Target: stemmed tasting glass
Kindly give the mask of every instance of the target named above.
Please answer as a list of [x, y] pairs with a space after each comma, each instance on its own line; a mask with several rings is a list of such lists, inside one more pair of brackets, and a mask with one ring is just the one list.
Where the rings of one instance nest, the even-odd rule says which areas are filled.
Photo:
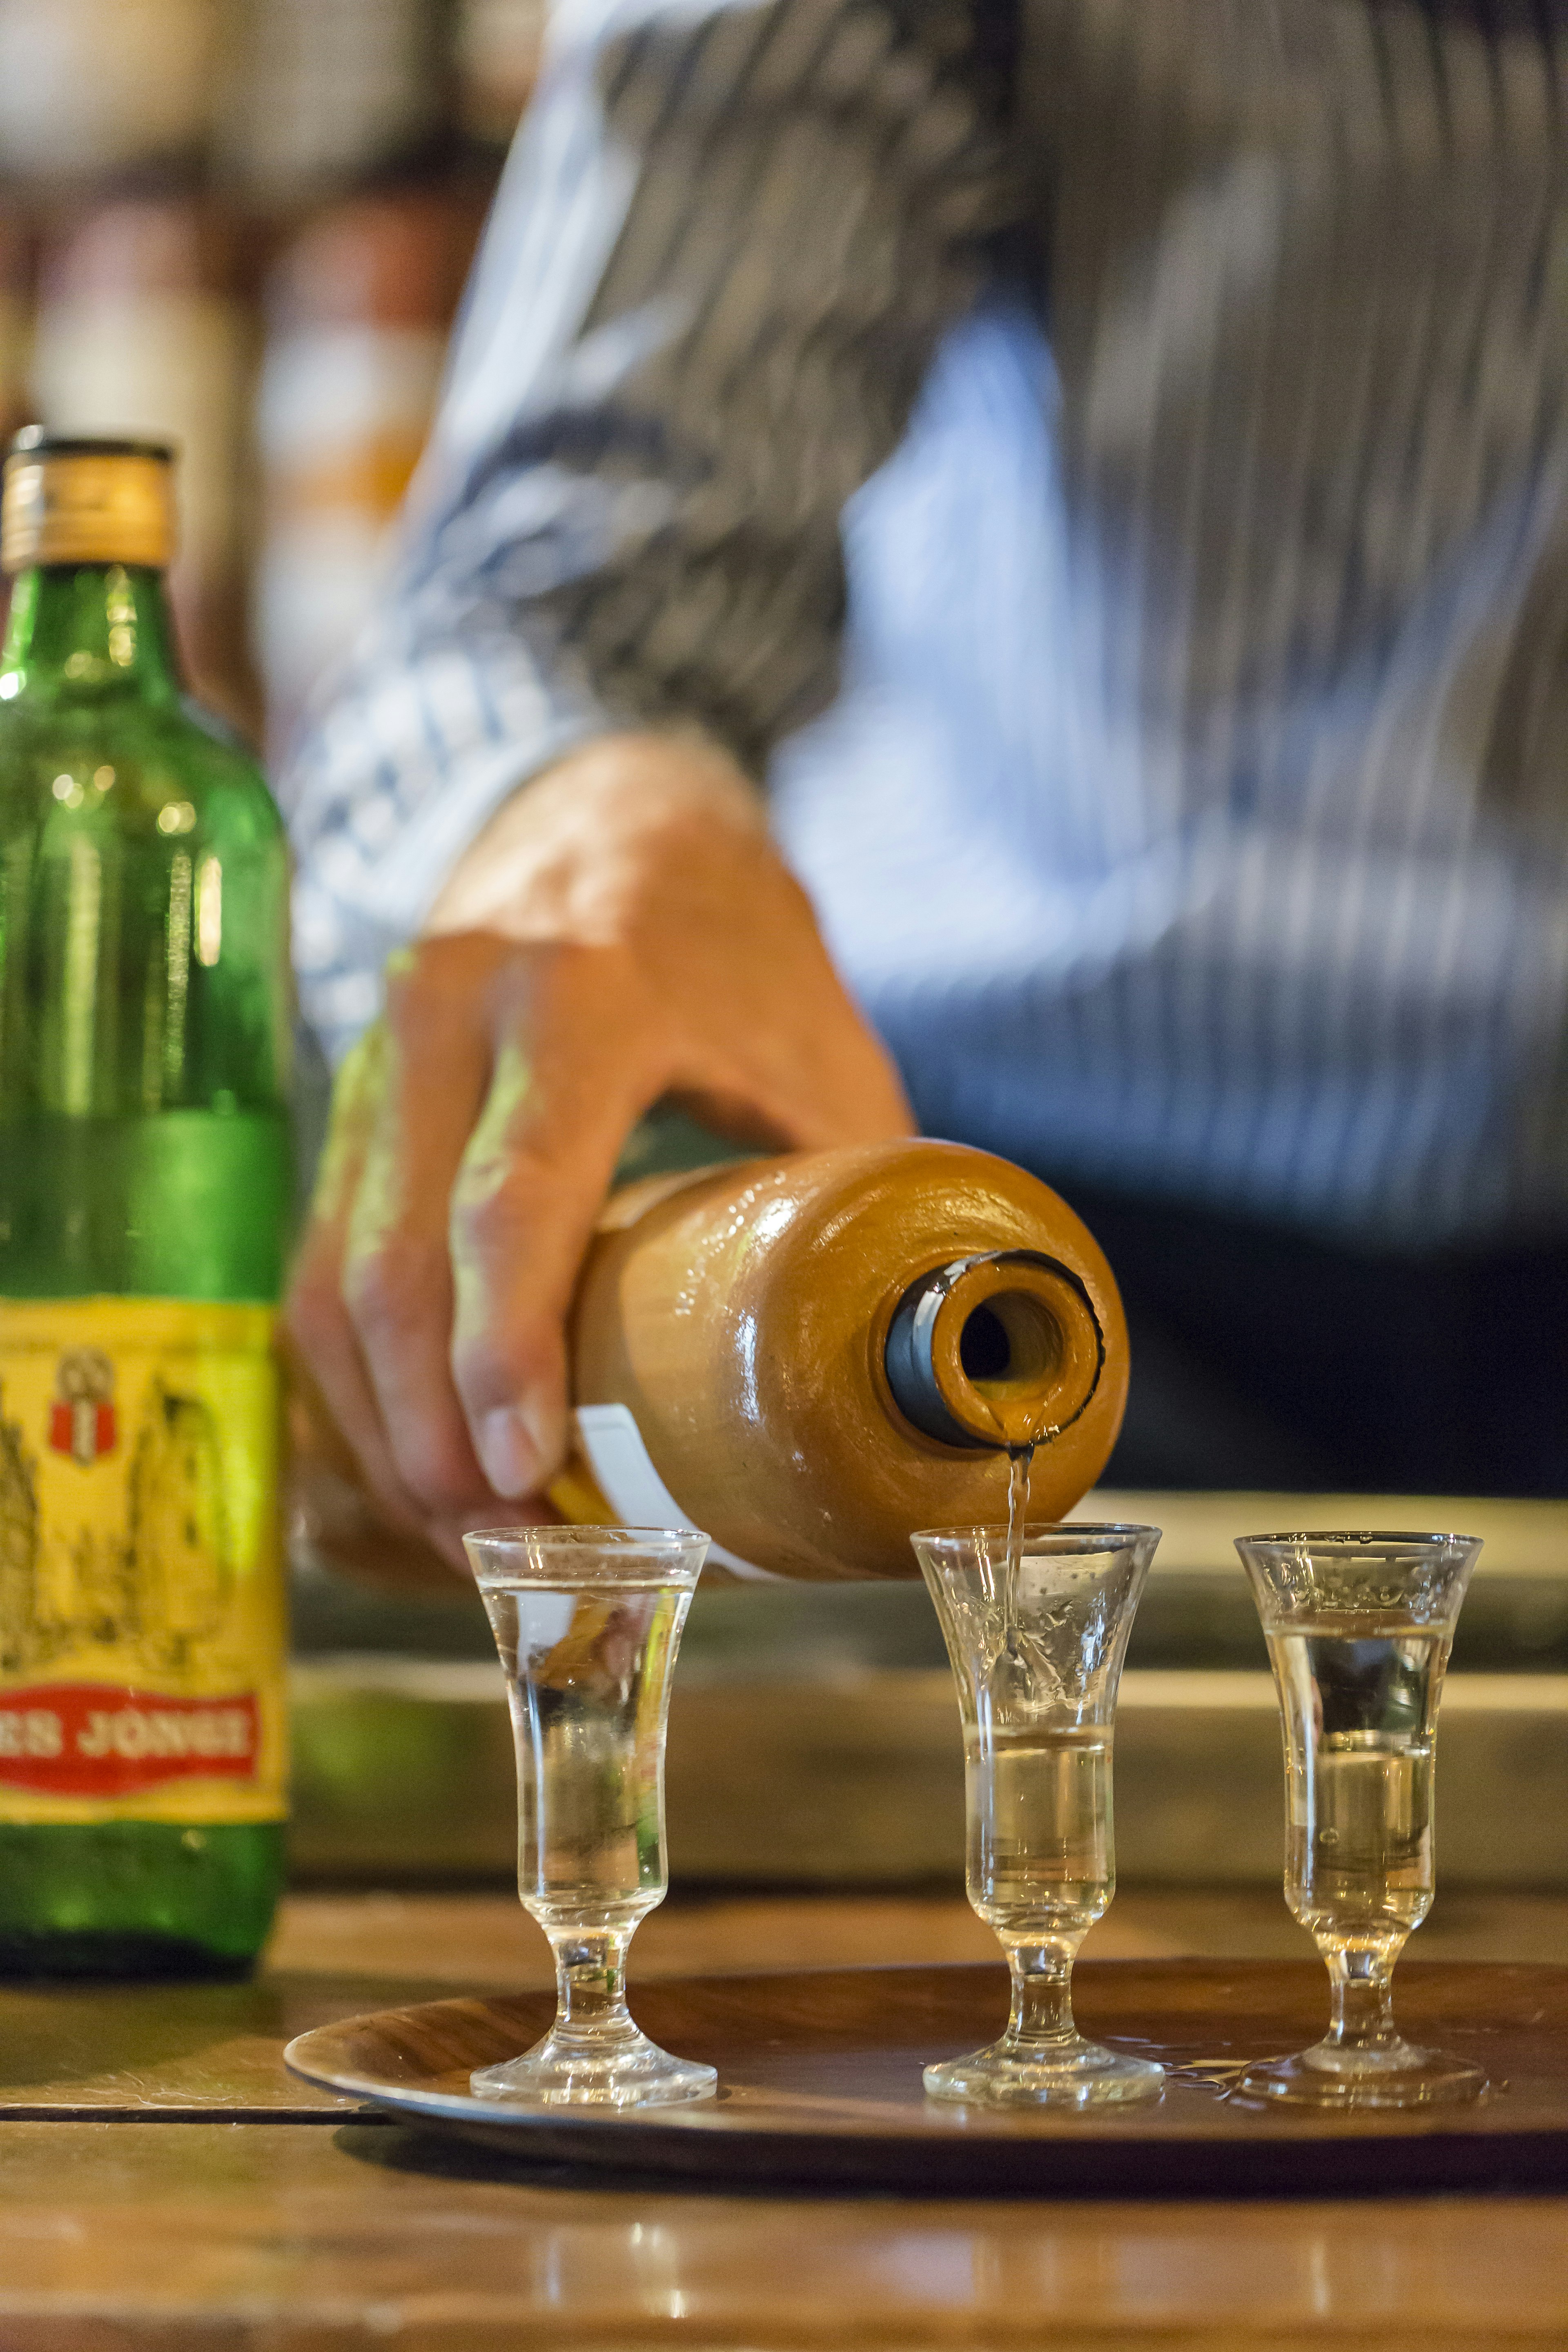
[[1164, 2083], [1159, 2064], [1093, 2043], [1078, 2033], [1071, 2007], [1070, 1975], [1082, 1937], [1112, 1901], [1111, 1735], [1118, 1685], [1131, 1625], [1161, 1531], [1150, 1527], [1081, 1524], [1026, 1528], [1010, 1571], [1006, 1527], [924, 1531], [911, 1539], [941, 1621], [958, 1687], [964, 1738], [969, 1901], [1002, 1942], [1011, 1975], [1011, 2011], [1005, 2035], [989, 2048], [924, 2069], [926, 2091], [937, 2098], [992, 2105], [1084, 2108], [1154, 2095]]
[[1286, 1903], [1312, 1935], [1329, 1969], [1331, 2002], [1329, 2033], [1305, 2053], [1250, 2067], [1238, 2087], [1243, 2095], [1333, 2108], [1402, 2108], [1478, 2098], [1487, 2083], [1474, 2066], [1405, 2042], [1394, 2024], [1391, 1978], [1402, 1947], [1430, 1909], [1434, 1891], [1433, 1791], [1437, 1705], [1457, 1618], [1481, 1544], [1456, 1534], [1326, 1532], [1257, 1537], [1237, 1541], [1268, 1644], [1283, 1717], [1287, 1815]]
[[520, 1899], [548, 1936], [557, 1969], [558, 2015], [548, 2035], [520, 2057], [474, 2072], [470, 2085], [477, 2096], [558, 2106], [665, 2105], [711, 2095], [716, 2070], [665, 2053], [641, 2032], [627, 2011], [626, 1954], [637, 1923], [664, 1899], [668, 1885], [664, 1836], [664, 1756], [670, 1681], [683, 1623], [710, 1540], [693, 1530], [552, 1527], [476, 1532], [464, 1538], [505, 1667], [518, 1763]]

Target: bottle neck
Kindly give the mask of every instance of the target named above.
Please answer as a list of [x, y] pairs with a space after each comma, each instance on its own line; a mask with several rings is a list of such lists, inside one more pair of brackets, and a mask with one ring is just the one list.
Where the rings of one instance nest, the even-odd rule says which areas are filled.
[[33, 566], [16, 574], [0, 673], [0, 699], [98, 700], [127, 698], [173, 704], [184, 688], [162, 572], [148, 567], [105, 563]]

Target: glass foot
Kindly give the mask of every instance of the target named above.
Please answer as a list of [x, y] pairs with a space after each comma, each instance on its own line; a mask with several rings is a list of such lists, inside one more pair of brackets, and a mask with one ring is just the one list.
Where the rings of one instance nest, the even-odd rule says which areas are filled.
[[1238, 2095], [1323, 2109], [1404, 2109], [1472, 2102], [1487, 2093], [1488, 2080], [1479, 2069], [1436, 2053], [1400, 2042], [1384, 2050], [1351, 2052], [1325, 2042], [1293, 2056], [1263, 2062], [1248, 2068], [1236, 2087]]
[[1156, 2096], [1163, 2090], [1164, 2072], [1158, 2063], [1121, 2053], [1080, 2038], [1056, 2047], [1028, 2049], [1001, 2042], [960, 2058], [928, 2066], [922, 2074], [926, 2091], [933, 2098], [967, 2104], [1081, 2109]]
[[626, 2107], [682, 2103], [713, 2095], [717, 2085], [717, 2071], [710, 2065], [681, 2059], [666, 2052], [640, 2032], [600, 2043], [552, 2032], [521, 2056], [473, 2072], [469, 2090], [479, 2098], [537, 2105]]

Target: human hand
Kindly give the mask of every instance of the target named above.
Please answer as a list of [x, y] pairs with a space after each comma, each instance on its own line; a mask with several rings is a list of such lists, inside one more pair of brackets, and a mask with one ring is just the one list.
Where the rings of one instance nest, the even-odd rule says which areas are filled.
[[568, 1399], [564, 1323], [582, 1259], [627, 1133], [656, 1100], [669, 1097], [720, 1136], [763, 1149], [821, 1148], [909, 1134], [911, 1116], [893, 1067], [837, 980], [805, 897], [772, 846], [755, 794], [720, 753], [679, 738], [625, 736], [597, 741], [529, 783], [501, 812], [448, 882], [423, 940], [389, 967], [385, 1011], [339, 1074], [328, 1145], [287, 1308], [290, 1338], [392, 1525], [422, 1533], [461, 1566], [460, 1532], [548, 1482], [564, 1453]]

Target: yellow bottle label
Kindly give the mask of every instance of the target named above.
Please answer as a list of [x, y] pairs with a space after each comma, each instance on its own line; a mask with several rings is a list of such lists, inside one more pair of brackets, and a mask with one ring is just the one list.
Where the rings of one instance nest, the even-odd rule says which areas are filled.
[[279, 1516], [279, 1393], [271, 1310], [258, 1307], [107, 1297], [60, 1301], [0, 1301], [0, 1822], [65, 1823], [125, 1819], [197, 1824], [276, 1821], [286, 1812], [285, 1602]]

